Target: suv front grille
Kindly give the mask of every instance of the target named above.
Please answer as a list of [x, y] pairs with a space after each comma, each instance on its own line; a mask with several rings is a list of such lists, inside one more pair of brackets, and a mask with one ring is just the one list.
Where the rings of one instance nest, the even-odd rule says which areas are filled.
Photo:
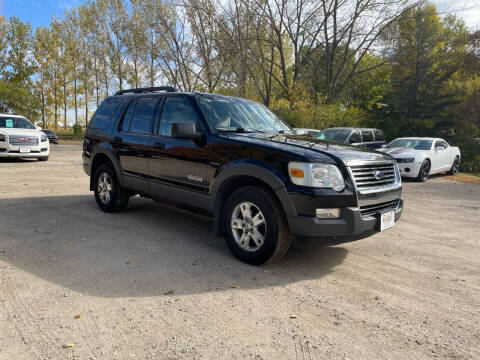
[[9, 144], [15, 146], [37, 146], [38, 144], [38, 137], [34, 136], [11, 135], [9, 135], [9, 136]]
[[387, 210], [393, 210], [397, 208], [399, 200], [394, 200], [392, 201], [386, 202], [372, 205], [362, 206], [360, 208], [360, 212], [362, 216], [371, 216]]
[[353, 177], [357, 187], [359, 190], [378, 187], [386, 186], [390, 185], [395, 184], [396, 180], [396, 174], [395, 163], [386, 162], [384, 163], [365, 164], [355, 165], [351, 165], [350, 168]]

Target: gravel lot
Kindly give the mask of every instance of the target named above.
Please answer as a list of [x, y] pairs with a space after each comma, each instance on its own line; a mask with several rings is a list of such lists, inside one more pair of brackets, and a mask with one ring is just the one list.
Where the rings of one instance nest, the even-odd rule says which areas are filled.
[[313, 241], [295, 243], [286, 257], [276, 264], [259, 267], [248, 266], [232, 258], [222, 238], [211, 236], [211, 220], [136, 197], [122, 214], [104, 214], [98, 210], [81, 165], [81, 145], [55, 145], [49, 162], [0, 160], [0, 359], [355, 359], [420, 359], [425, 358], [480, 359], [480, 186], [454, 182], [438, 176], [424, 184], [410, 182], [403, 184], [406, 207], [402, 220], [391, 230], [361, 241], [334, 247], [320, 247]]

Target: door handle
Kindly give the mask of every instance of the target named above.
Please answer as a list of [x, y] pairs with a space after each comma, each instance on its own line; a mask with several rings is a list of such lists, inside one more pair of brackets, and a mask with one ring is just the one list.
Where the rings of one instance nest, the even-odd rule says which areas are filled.
[[154, 142], [153, 147], [155, 149], [165, 149], [165, 144], [160, 142]]

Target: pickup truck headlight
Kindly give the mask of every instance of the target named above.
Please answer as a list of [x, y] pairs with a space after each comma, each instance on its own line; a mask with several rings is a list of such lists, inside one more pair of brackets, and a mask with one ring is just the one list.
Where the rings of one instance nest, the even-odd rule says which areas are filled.
[[0, 134], [0, 142], [5, 142], [5, 138], [6, 140], [5, 135], [1, 134]]
[[398, 158], [396, 159], [398, 163], [411, 163], [415, 161], [415, 158]]
[[46, 135], [42, 134], [41, 137], [41, 142], [44, 142], [48, 140], [48, 137]]
[[345, 183], [342, 175], [338, 167], [332, 164], [313, 163], [291, 162], [288, 165], [289, 174], [292, 182], [297, 185], [318, 188], [331, 188], [337, 191], [342, 191], [345, 187]]

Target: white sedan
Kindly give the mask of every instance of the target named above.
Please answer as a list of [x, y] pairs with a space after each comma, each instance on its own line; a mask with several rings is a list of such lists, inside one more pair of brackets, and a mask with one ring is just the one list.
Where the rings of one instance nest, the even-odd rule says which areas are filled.
[[397, 138], [379, 150], [394, 157], [397, 161], [400, 172], [402, 177], [406, 177], [415, 178], [419, 181], [425, 182], [431, 174], [443, 173], [456, 174], [459, 169], [461, 155], [458, 147], [450, 146], [445, 140], [438, 138], [425, 138], [413, 137], [411, 138]]

